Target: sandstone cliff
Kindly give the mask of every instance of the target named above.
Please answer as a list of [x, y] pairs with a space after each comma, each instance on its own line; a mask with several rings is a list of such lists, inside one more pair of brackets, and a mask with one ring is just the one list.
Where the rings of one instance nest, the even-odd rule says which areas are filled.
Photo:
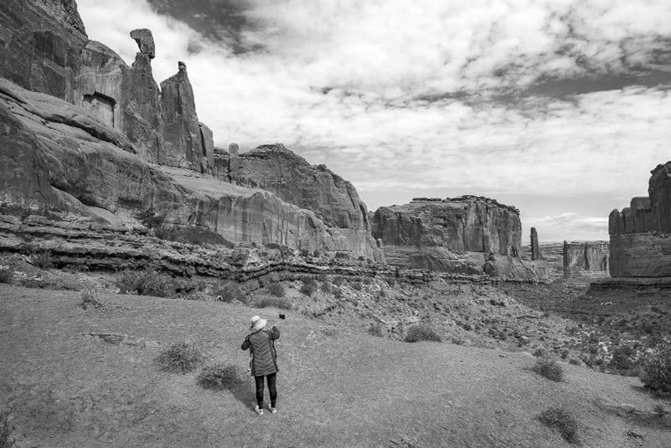
[[[193, 91], [183, 63], [178, 65], [178, 73], [158, 86], [153, 78], [151, 64], [156, 52], [151, 32], [145, 29], [132, 30], [129, 36], [137, 41], [139, 51], [130, 67], [115, 52], [100, 43], [87, 40], [73, 0], [13, 0], [0, 4], [0, 71], [0, 158], [3, 183], [1, 205], [84, 215], [116, 224], [137, 225], [140, 216], [171, 227], [192, 227], [208, 229], [235, 243], [279, 244], [307, 251], [343, 252], [354, 258], [381, 259], [381, 252], [372, 239], [365, 219], [365, 207], [357, 209], [348, 221], [341, 219], [342, 226], [326, 224], [320, 218], [343, 215], [338, 205], [329, 213], [328, 203], [340, 204], [341, 198], [323, 197], [326, 205], [315, 209], [319, 215], [282, 199], [270, 191], [223, 182], [207, 175], [215, 166], [213, 132], [197, 118]], [[259, 175], [248, 173], [248, 185], [258, 184]], [[359, 198], [352, 186], [349, 199]]]
[[585, 273], [597, 275], [601, 274], [608, 275], [609, 271], [609, 244], [606, 242], [568, 242], [564, 241], [563, 248], [563, 268], [567, 276], [578, 273]]
[[521, 224], [518, 210], [488, 198], [468, 196], [449, 199], [437, 199], [419, 198], [406, 205], [379, 208], [375, 213], [372, 220], [373, 237], [382, 241], [387, 262], [398, 266], [415, 267], [468, 274], [484, 272], [494, 276], [514, 278], [546, 278], [547, 273], [544, 267], [524, 262], [519, 258], [521, 251]]
[[637, 197], [632, 199], [629, 207], [625, 208], [621, 211], [613, 210], [609, 217], [610, 251], [610, 272], [612, 277], [666, 277], [671, 276], [671, 240], [668, 235], [671, 231], [671, 161], [663, 165], [658, 165], [652, 172], [648, 188], [649, 197]]

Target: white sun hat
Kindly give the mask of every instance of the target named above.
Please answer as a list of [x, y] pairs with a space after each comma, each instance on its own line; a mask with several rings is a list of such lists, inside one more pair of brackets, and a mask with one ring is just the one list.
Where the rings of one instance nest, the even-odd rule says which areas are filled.
[[267, 319], [263, 319], [258, 316], [255, 316], [251, 318], [251, 323], [250, 330], [254, 333], [264, 328], [267, 323]]

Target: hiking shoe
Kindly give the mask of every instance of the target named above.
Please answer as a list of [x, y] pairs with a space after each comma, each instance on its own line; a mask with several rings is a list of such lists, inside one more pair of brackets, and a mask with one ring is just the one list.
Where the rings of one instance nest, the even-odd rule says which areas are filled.
[[255, 406], [255, 411], [259, 416], [263, 415], [263, 410], [261, 407], [260, 409], [258, 405]]
[[269, 403], [268, 408], [272, 414], [276, 414], [277, 412], [277, 411], [276, 407], [272, 407], [271, 403], [270, 405]]

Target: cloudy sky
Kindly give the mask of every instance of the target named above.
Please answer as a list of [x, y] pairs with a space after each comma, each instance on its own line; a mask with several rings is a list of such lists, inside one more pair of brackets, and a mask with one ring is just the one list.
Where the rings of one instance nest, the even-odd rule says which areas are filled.
[[177, 60], [185, 61], [195, 91], [198, 117], [213, 129], [218, 147], [237, 141], [243, 150], [279, 141], [314, 164], [324, 164], [353, 183], [371, 211], [383, 205], [408, 203], [412, 197], [453, 197], [465, 194], [488, 196], [520, 209], [526, 245], [530, 226], [535, 226], [542, 241], [608, 239], [607, 218], [612, 209], [626, 207], [633, 196], [646, 196], [650, 169], [671, 159], [671, 0], [137, 0], [76, 0], [90, 38], [105, 43], [131, 64], [137, 48], [128, 31], [142, 27], [152, 29], [157, 48], [153, 74], [158, 82], [177, 72]]

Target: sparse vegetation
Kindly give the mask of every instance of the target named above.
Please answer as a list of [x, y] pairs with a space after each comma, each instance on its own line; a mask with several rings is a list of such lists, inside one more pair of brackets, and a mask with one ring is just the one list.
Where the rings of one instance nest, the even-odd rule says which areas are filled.
[[151, 269], [147, 269], [140, 271], [124, 271], [117, 276], [115, 283], [122, 294], [134, 294], [161, 297], [173, 297], [176, 293], [177, 283], [171, 276], [159, 273]]
[[555, 359], [548, 355], [545, 355], [537, 360], [536, 364], [530, 369], [540, 375], [546, 378], [556, 382], [561, 382], [563, 379], [563, 368], [557, 363]]
[[43, 269], [47, 269], [53, 267], [52, 253], [48, 250], [39, 250], [31, 254], [30, 259], [31, 263], [35, 266]]
[[383, 337], [384, 335], [384, 330], [382, 324], [379, 322], [373, 322], [375, 323], [371, 323], [368, 329], [368, 333], [374, 336], [379, 337]]
[[203, 356], [199, 348], [189, 342], [179, 342], [173, 344], [169, 347], [161, 352], [155, 360], [161, 370], [176, 373], [185, 373], [194, 370], [197, 366], [201, 364], [203, 360]]
[[652, 353], [645, 355], [642, 360], [640, 367], [639, 377], [646, 387], [650, 389], [656, 394], [662, 396], [671, 396], [671, 342], [662, 342], [655, 347]]
[[97, 291], [93, 288], [85, 288], [80, 292], [81, 304], [80, 304], [83, 309], [94, 308], [102, 308], [103, 304], [97, 300], [98, 296]]
[[253, 306], [257, 308], [263, 308], [272, 307], [282, 309], [291, 310], [293, 307], [292, 302], [288, 298], [282, 297], [262, 297], [253, 301]]
[[217, 285], [214, 290], [213, 293], [217, 300], [228, 303], [232, 302], [236, 300], [242, 303], [248, 303], [249, 299], [247, 295], [238, 284], [231, 282], [226, 282]]
[[9, 411], [0, 412], [0, 448], [11, 448], [15, 446], [16, 440], [12, 435], [14, 430], [14, 426], [11, 421], [11, 415]]
[[351, 285], [352, 288], [358, 291], [361, 291], [362, 289], [362, 283], [358, 281], [354, 282]]
[[279, 282], [273, 282], [267, 288], [269, 293], [278, 298], [280, 298], [285, 297], [286, 293], [286, 290], [283, 284]]
[[314, 292], [316, 292], [318, 288], [318, 284], [315, 279], [310, 278], [312, 279], [305, 280], [304, 279], [303, 284], [300, 289], [300, 292], [311, 297]]
[[1, 267], [0, 268], [0, 283], [4, 283], [11, 284], [14, 276], [14, 272], [12, 268], [7, 266], [3, 266]]
[[438, 342], [442, 342], [442, 338], [430, 327], [424, 324], [417, 324], [408, 328], [404, 341], [407, 342], [430, 341]]
[[327, 293], [331, 292], [331, 284], [326, 281], [324, 281], [321, 285], [321, 291], [325, 293]]
[[578, 445], [579, 444], [578, 433], [578, 425], [576, 421], [568, 412], [561, 408], [554, 407], [546, 410], [538, 416], [538, 420], [547, 426], [558, 431], [567, 442]]
[[243, 384], [244, 384], [244, 373], [238, 366], [227, 364], [223, 362], [218, 362], [211, 365], [204, 367], [197, 377], [197, 383], [206, 389], [222, 390], [226, 389], [231, 390], [236, 388]]

